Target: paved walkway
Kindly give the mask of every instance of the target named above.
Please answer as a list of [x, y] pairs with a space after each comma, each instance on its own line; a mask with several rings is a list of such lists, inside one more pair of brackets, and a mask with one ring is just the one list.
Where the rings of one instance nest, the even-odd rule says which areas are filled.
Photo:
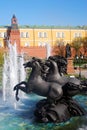
[[[81, 70], [81, 75], [83, 75], [86, 79], [87, 77], [87, 69], [83, 70]], [[75, 73], [78, 74], [79, 74], [79, 70], [75, 70]]]

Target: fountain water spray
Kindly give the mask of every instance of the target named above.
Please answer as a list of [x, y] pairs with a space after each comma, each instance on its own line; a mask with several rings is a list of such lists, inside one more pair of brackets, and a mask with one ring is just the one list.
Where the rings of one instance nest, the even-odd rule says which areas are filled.
[[25, 71], [23, 65], [24, 61], [23, 56], [24, 55], [18, 56], [17, 50], [16, 43], [13, 45], [9, 43], [9, 52], [4, 56], [4, 60], [3, 75], [3, 99], [5, 102], [8, 98], [8, 100], [11, 98], [12, 103], [15, 99], [14, 94], [15, 94], [13, 90], [14, 86], [20, 82], [21, 81], [25, 80], [26, 76]]
[[50, 44], [46, 44], [46, 56], [47, 60], [48, 58], [51, 54], [51, 48]]

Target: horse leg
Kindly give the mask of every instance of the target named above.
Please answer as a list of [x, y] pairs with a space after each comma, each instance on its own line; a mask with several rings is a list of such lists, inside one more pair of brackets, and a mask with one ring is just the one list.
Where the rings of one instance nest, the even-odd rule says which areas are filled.
[[17, 102], [19, 99], [18, 94], [18, 90], [19, 90], [17, 87], [16, 92], [16, 97], [15, 95]]
[[26, 88], [27, 83], [24, 81], [21, 82], [15, 86], [14, 85], [14, 90], [16, 90], [20, 85], [24, 84]]
[[[28, 86], [26, 82], [24, 81], [18, 84], [14, 87], [14, 90], [16, 90], [16, 99], [18, 102], [19, 98], [18, 95], [19, 89], [26, 93], [28, 93]], [[23, 84], [25, 84], [25, 86], [20, 86]]]

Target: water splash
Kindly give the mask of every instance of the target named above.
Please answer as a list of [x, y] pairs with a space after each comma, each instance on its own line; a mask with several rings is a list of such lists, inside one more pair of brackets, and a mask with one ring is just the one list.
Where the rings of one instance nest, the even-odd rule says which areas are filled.
[[50, 44], [46, 44], [46, 58], [48, 59], [49, 56], [51, 56], [51, 48]]
[[3, 99], [4, 101], [8, 100], [12, 102], [16, 102], [14, 101], [15, 99], [15, 95], [13, 94], [15, 94], [13, 90], [13, 87], [18, 83], [21, 81], [25, 80], [26, 76], [25, 71], [23, 65], [24, 61], [23, 54], [20, 56], [19, 57], [17, 51], [16, 42], [14, 45], [10, 44], [9, 45], [9, 51], [8, 53], [4, 55], [4, 59], [3, 74], [3, 84], [2, 82], [3, 86]]

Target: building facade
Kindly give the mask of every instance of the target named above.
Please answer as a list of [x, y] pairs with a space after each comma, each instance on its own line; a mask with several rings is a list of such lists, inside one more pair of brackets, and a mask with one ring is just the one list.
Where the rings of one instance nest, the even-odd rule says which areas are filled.
[[8, 26], [0, 27], [0, 48], [5, 48], [7, 45], [7, 41], [8, 41], [12, 44], [14, 44], [16, 42], [17, 45], [20, 50], [20, 51], [24, 51], [24, 53], [28, 53], [32, 56], [38, 56], [44, 58], [42, 57], [46, 57], [46, 46], [49, 45], [52, 47], [58, 44], [64, 43], [62, 44], [65, 45], [68, 43], [71, 44], [72, 40], [76, 37], [86, 37], [87, 35], [87, 30], [82, 29], [68, 28], [45, 27], [36, 27], [32, 26], [34, 27], [27, 26], [23, 27], [19, 26], [18, 25], [17, 19], [15, 15], [14, 14], [11, 20], [11, 26]]

